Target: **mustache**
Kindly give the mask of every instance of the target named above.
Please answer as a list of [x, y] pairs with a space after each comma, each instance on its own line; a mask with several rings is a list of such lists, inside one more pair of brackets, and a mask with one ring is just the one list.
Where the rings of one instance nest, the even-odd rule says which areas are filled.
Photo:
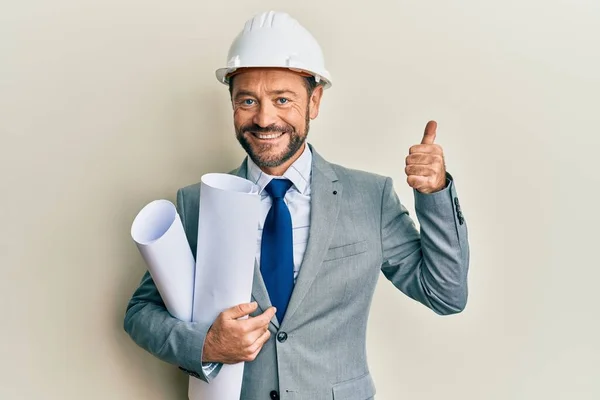
[[271, 133], [276, 132], [283, 133], [290, 132], [292, 133], [296, 131], [292, 126], [288, 125], [283, 126], [274, 124], [272, 124], [266, 127], [262, 127], [256, 124], [249, 124], [241, 127], [240, 130], [241, 133]]

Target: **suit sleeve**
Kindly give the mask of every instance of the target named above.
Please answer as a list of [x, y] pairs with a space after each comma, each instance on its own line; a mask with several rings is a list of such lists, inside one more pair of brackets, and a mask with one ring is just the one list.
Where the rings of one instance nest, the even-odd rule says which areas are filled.
[[420, 232], [394, 192], [392, 178], [387, 178], [383, 190], [381, 217], [382, 255], [383, 257], [382, 272], [397, 288], [411, 298], [423, 304], [438, 314], [447, 315], [461, 312], [466, 306], [468, 294], [467, 276], [469, 265], [469, 250], [467, 226], [461, 210], [452, 176], [447, 173], [447, 186], [440, 191], [430, 194], [424, 194], [414, 190], [416, 214], [420, 225]]
[[[191, 375], [208, 382], [218, 373], [218, 369], [203, 367], [202, 354], [205, 338], [210, 325], [183, 321], [174, 318], [168, 311], [150, 274], [146, 271], [139, 286], [134, 293], [127, 306], [124, 322], [124, 329], [136, 344], [163, 361], [176, 365], [181, 369]], [[177, 196], [178, 211], [184, 221], [183, 194], [179, 189]], [[205, 374], [211, 370], [210, 377]]]

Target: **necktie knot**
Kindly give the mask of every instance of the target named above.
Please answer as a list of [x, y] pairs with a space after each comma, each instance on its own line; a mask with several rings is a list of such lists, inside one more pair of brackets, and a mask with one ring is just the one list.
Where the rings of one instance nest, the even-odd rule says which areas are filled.
[[283, 198], [292, 185], [291, 181], [287, 179], [272, 179], [269, 183], [265, 188], [265, 190], [269, 195], [275, 199], [279, 199]]

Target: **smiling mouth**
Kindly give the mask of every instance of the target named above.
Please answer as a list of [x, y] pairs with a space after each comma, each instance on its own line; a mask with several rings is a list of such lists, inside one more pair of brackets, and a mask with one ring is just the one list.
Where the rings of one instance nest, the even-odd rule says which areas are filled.
[[252, 132], [252, 135], [257, 138], [261, 140], [273, 140], [278, 138], [284, 135], [285, 134], [281, 132], [269, 133], [263, 133], [265, 134], [260, 133]]

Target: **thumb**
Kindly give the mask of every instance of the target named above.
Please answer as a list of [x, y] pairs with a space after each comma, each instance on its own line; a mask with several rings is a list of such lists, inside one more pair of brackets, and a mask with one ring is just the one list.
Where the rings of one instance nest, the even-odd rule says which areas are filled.
[[435, 139], [436, 137], [436, 133], [437, 125], [436, 121], [429, 121], [426, 126], [423, 138], [421, 142], [421, 144], [434, 144]]
[[245, 303], [239, 304], [228, 309], [223, 312], [224, 316], [228, 319], [238, 319], [244, 316], [248, 315], [257, 309], [257, 302], [252, 302], [250, 303]]

